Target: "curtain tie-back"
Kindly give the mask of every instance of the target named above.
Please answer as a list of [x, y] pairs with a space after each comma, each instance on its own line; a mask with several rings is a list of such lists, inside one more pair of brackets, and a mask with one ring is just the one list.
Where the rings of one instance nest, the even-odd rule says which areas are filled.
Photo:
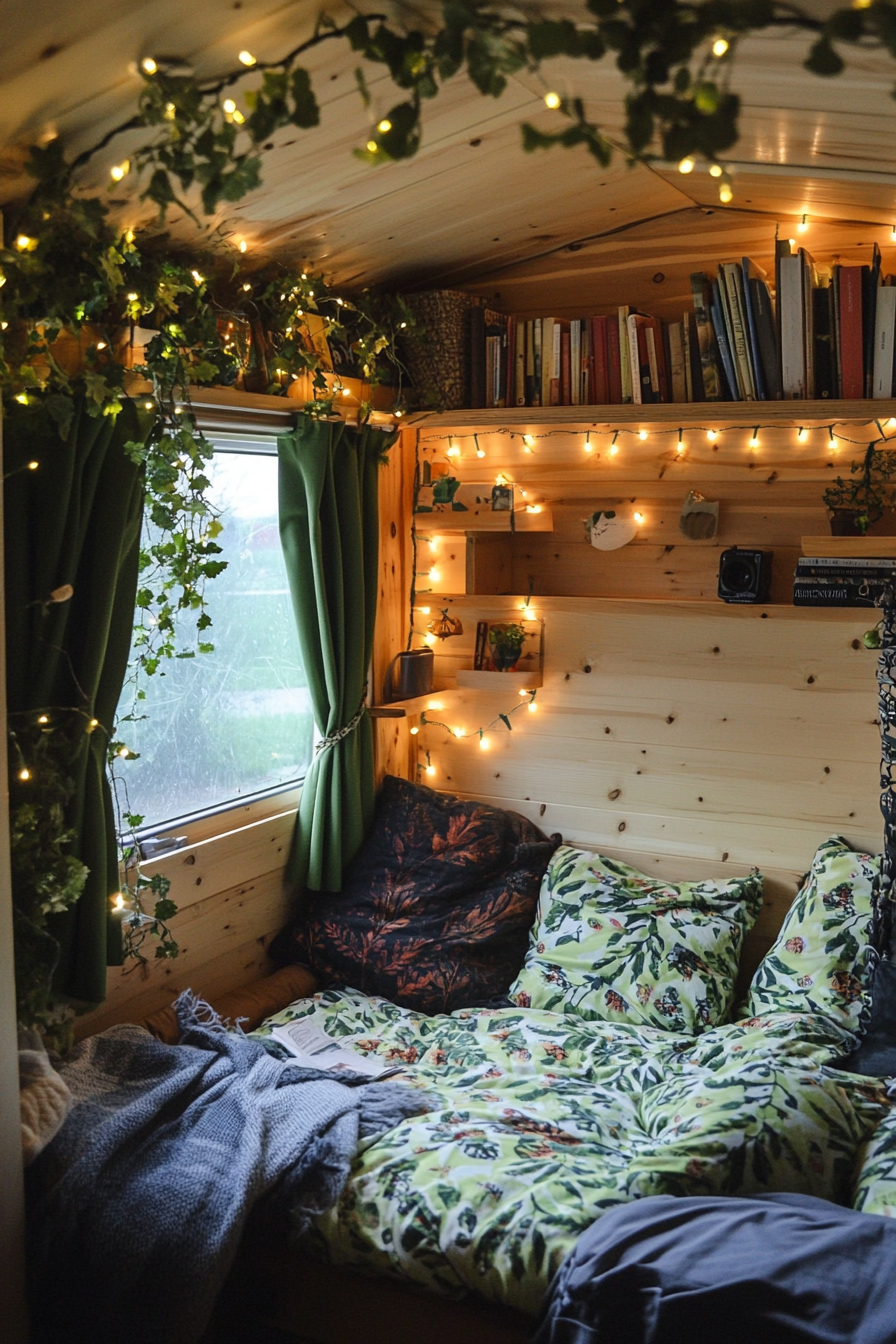
[[351, 734], [359, 724], [366, 708], [364, 701], [366, 697], [366, 686], [364, 696], [355, 715], [347, 724], [333, 731], [315, 745], [315, 752], [319, 752], [336, 744]]

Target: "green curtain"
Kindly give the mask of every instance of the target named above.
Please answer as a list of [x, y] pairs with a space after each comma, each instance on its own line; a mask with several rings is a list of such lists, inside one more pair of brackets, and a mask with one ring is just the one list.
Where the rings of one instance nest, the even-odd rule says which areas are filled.
[[[69, 735], [67, 767], [76, 788], [66, 810], [66, 822], [74, 834], [70, 850], [90, 870], [82, 896], [72, 909], [49, 917], [48, 929], [60, 946], [54, 985], [57, 992], [92, 1004], [105, 998], [106, 965], [121, 962], [120, 924], [110, 917], [110, 899], [119, 884], [114, 813], [105, 757], [129, 658], [137, 584], [145, 473], [123, 450], [127, 440], [145, 441], [154, 419], [128, 401], [117, 418], [89, 415], [80, 397], [64, 439], [43, 403], [13, 408], [4, 419], [6, 652], [8, 711], [13, 732], [19, 724], [23, 739], [39, 714], [47, 714], [49, 730]], [[74, 590], [70, 601], [48, 601], [50, 594], [68, 583]], [[88, 731], [91, 718], [98, 720], [98, 728]]]
[[378, 465], [398, 434], [300, 416], [295, 430], [278, 437], [280, 531], [298, 632], [315, 719], [324, 740], [305, 778], [287, 871], [289, 879], [308, 891], [340, 892], [344, 869], [356, 853], [372, 820], [374, 803], [373, 725], [363, 705], [372, 650], [378, 579]]

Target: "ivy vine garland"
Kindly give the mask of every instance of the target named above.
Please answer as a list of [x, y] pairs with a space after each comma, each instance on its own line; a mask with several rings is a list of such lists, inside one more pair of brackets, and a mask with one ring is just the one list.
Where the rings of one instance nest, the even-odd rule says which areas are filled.
[[[129, 393], [122, 351], [136, 327], [151, 329], [136, 370], [151, 382], [157, 424], [146, 445], [130, 447], [145, 465], [148, 515], [157, 532], [144, 551], [138, 605], [138, 664], [145, 675], [175, 653], [177, 614], [195, 613], [199, 653], [212, 648], [203, 586], [223, 569], [206, 468], [212, 448], [195, 427], [187, 392], [190, 384], [231, 383], [246, 369], [256, 389], [282, 393], [289, 379], [307, 371], [313, 378], [312, 414], [332, 413], [332, 397], [306, 321], [309, 313], [327, 323], [329, 336], [349, 348], [367, 382], [401, 379], [395, 340], [414, 320], [396, 299], [337, 295], [322, 276], [275, 264], [254, 271], [221, 235], [202, 253], [176, 249], [162, 230], [171, 204], [210, 214], [260, 185], [262, 147], [280, 127], [312, 128], [319, 123], [319, 106], [301, 56], [323, 43], [342, 42], [354, 54], [359, 95], [371, 107], [363, 66], [385, 67], [400, 96], [354, 152], [372, 165], [412, 157], [421, 143], [423, 107], [447, 81], [464, 72], [484, 96], [498, 97], [517, 71], [538, 72], [549, 58], [612, 59], [631, 87], [625, 99], [624, 152], [632, 159], [662, 158], [688, 168], [698, 156], [710, 162], [724, 202], [733, 196], [723, 157], [737, 140], [740, 103], [729, 86], [738, 40], [768, 27], [804, 31], [811, 40], [804, 66], [822, 77], [844, 68], [842, 46], [877, 47], [896, 56], [896, 6], [889, 0], [859, 0], [823, 21], [782, 0], [589, 0], [582, 18], [546, 19], [465, 0], [448, 0], [431, 26], [402, 31], [380, 14], [358, 14], [342, 26], [322, 16], [312, 37], [277, 61], [263, 62], [243, 51], [239, 66], [214, 81], [198, 81], [179, 64], [146, 55], [139, 66], [143, 80], [136, 114], [70, 163], [59, 140], [32, 150], [28, 167], [37, 184], [28, 201], [6, 213], [0, 258], [0, 390], [5, 401], [41, 401], [65, 438], [76, 394], [85, 394], [93, 415], [116, 415]], [[83, 869], [69, 853], [63, 814], [70, 792], [63, 735], [52, 739], [20, 725], [11, 734], [11, 770], [25, 748], [39, 768], [41, 788], [29, 801], [15, 797], [11, 816], [21, 1017], [48, 1027], [54, 1013], [43, 953], [32, 955], [47, 913], [71, 906], [84, 884]], [[159, 227], [136, 236], [115, 226], [111, 201], [79, 190], [78, 173], [120, 135], [146, 130], [149, 136], [111, 169], [113, 187], [129, 178], [159, 210]], [[581, 99], [546, 90], [544, 101], [567, 124], [552, 133], [522, 125], [524, 150], [583, 145], [604, 166], [613, 149]], [[160, 935], [157, 956], [177, 953], [165, 921], [175, 912], [164, 888], [137, 875], [131, 887], [132, 906], [139, 915], [145, 894], [154, 899], [153, 912], [135, 925], [135, 943], [149, 931]], [[119, 739], [109, 751], [129, 754]]]

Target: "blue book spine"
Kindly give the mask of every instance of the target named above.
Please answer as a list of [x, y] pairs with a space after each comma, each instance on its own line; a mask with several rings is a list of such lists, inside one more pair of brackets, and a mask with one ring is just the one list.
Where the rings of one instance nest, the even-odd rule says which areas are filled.
[[736, 401], [741, 401], [728, 342], [722, 309], [718, 281], [712, 281], [712, 292], [711, 317], [726, 379], [732, 399]]
[[756, 388], [757, 399], [764, 400], [768, 399], [758, 341], [758, 337], [750, 288], [750, 261], [745, 256], [742, 261], [743, 287], [753, 374]]

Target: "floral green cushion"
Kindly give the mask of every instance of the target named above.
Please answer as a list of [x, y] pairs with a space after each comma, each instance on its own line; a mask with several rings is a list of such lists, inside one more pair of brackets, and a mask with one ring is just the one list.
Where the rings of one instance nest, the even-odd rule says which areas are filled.
[[871, 925], [873, 892], [880, 870], [879, 859], [853, 850], [841, 839], [834, 837], [820, 845], [808, 873], [775, 942], [759, 966], [751, 984], [746, 1015], [755, 1016], [767, 1012], [821, 1012], [835, 1017], [854, 1031], [869, 1003], [866, 960]]
[[517, 1005], [696, 1034], [725, 1020], [731, 1004], [743, 937], [754, 922], [762, 900], [762, 879], [758, 871], [743, 879], [672, 884], [653, 879], [622, 862], [561, 845], [553, 857], [541, 886], [537, 918], [522, 971], [508, 992]]

